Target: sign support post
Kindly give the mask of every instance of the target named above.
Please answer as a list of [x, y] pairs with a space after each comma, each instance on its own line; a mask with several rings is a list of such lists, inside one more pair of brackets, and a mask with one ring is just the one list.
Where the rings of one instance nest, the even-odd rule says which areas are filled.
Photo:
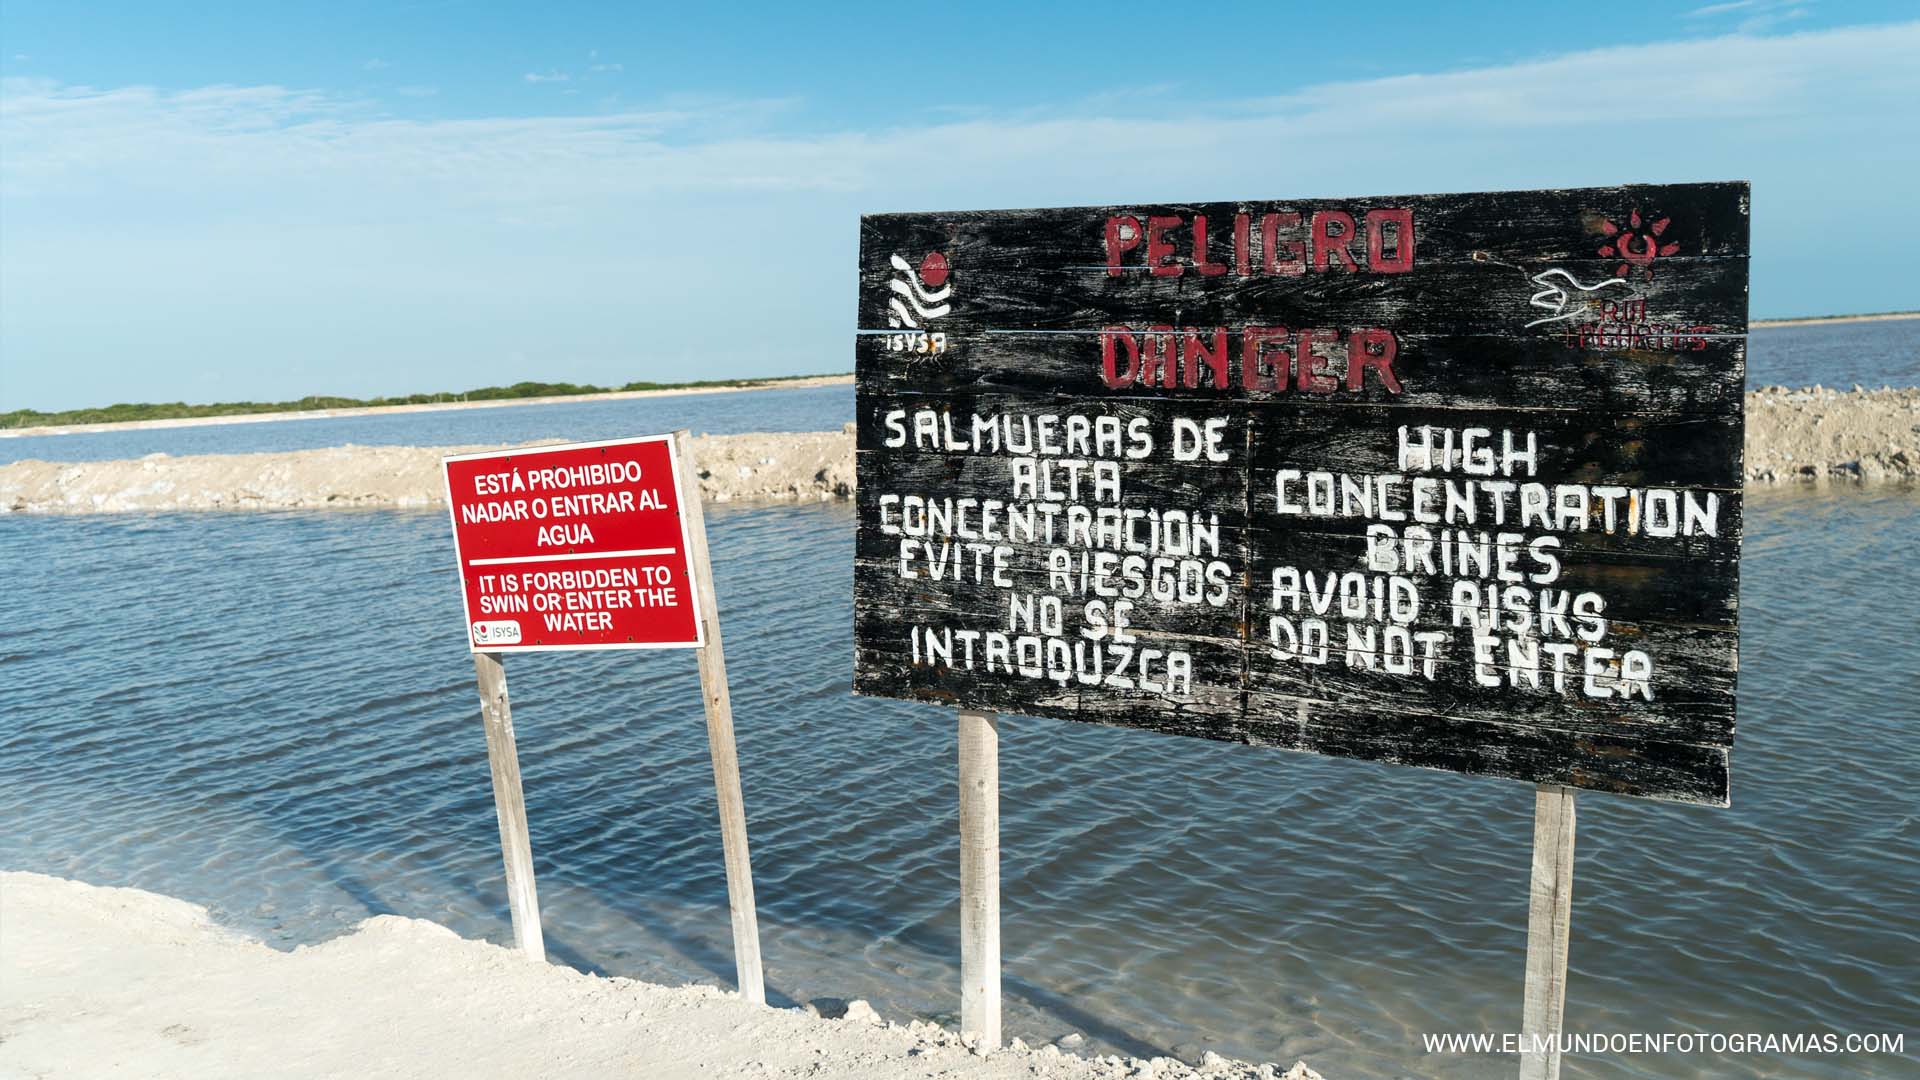
[[1521, 1080], [1559, 1080], [1561, 1060], [1558, 1041], [1562, 1033], [1575, 839], [1575, 790], [1565, 787], [1541, 784], [1537, 789], [1529, 909], [1529, 922], [1522, 1030]]
[[692, 461], [689, 431], [682, 429], [673, 433], [686, 521], [689, 563], [693, 571], [705, 643], [697, 652], [722, 838], [739, 991], [749, 1003], [764, 1005], [765, 993], [743, 799], [719, 619], [697, 473]]
[[474, 652], [474, 659], [486, 741], [514, 935], [517, 947], [533, 961], [545, 962], [545, 953], [525, 809], [504, 666], [498, 653]]
[[688, 431], [669, 434], [448, 456], [443, 466], [470, 651], [475, 655], [516, 941], [531, 957], [545, 958], [502, 656], [508, 652], [696, 648], [722, 835], [738, 987], [746, 1001], [764, 1005], [765, 994], [737, 754], [707, 539]]
[[997, 720], [993, 714], [962, 709], [958, 713], [959, 800], [961, 844], [961, 1033], [976, 1035], [982, 1052], [999, 1048], [1001, 1041], [1000, 905]]

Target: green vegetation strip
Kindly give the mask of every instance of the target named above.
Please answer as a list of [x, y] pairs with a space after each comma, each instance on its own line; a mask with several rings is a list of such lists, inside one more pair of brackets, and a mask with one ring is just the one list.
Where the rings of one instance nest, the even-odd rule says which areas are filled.
[[51, 412], [23, 409], [0, 413], [0, 429], [184, 418], [234, 416], [251, 414], [537, 398], [672, 389], [714, 389], [770, 385], [820, 376], [800, 375], [755, 379], [713, 380], [678, 383], [635, 382], [616, 387], [566, 383], [522, 382], [503, 387], [484, 387], [458, 393], [438, 393], [364, 399], [330, 396], [312, 396], [289, 402], [157, 403], [122, 403], [102, 407]]

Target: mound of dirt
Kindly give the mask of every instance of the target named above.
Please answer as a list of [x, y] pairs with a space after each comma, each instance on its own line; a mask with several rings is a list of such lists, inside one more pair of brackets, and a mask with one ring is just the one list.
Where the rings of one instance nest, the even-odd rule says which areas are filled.
[[[36, 513], [93, 513], [229, 509], [264, 510], [433, 507], [446, 504], [440, 459], [451, 454], [504, 448], [491, 446], [423, 447], [351, 446], [278, 453], [173, 457], [157, 454], [130, 461], [76, 462], [21, 461], [0, 467], [0, 509]], [[851, 424], [842, 432], [750, 434], [695, 437], [692, 452], [704, 500], [711, 503], [757, 500], [813, 501], [851, 496], [854, 483]]]
[[1920, 388], [1866, 390], [1856, 385], [1847, 393], [1817, 386], [1795, 390], [1775, 385], [1747, 395], [1745, 472], [1748, 481], [1867, 481], [1912, 480], [1920, 475]]

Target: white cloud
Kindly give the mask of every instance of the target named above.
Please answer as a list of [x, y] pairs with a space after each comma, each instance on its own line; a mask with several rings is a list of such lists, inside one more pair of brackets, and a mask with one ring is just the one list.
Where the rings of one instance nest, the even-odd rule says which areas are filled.
[[[0, 122], [9, 150], [0, 168], [18, 194], [40, 183], [143, 182], [168, 176], [335, 177], [369, 185], [444, 175], [454, 164], [488, 164], [502, 184], [531, 201], [567, 202], [584, 191], [730, 188], [841, 189], [890, 186], [906, 171], [925, 177], [998, 174], [1001, 189], [1018, 189], [1018, 162], [1049, 161], [1047, 172], [1096, 175], [1115, 165], [1156, 180], [1217, 175], [1222, 162], [1248, 162], [1250, 147], [1316, 168], [1356, 153], [1379, 154], [1388, 138], [1421, 141], [1542, 138], [1540, 146], [1510, 145], [1516, 155], [1547, 145], [1584, 146], [1606, 175], [1626, 176], [1685, 164], [1645, 139], [1652, 124], [1843, 122], [1852, 114], [1829, 108], [1837, 96], [1905, 118], [1892, 104], [1920, 96], [1920, 22], [1905, 25], [1770, 38], [1738, 37], [1607, 48], [1496, 68], [1321, 84], [1281, 96], [1197, 105], [1157, 92], [1006, 115], [975, 109], [943, 120], [882, 130], [775, 135], [765, 131], [782, 102], [689, 100], [672, 108], [595, 115], [412, 122], [390, 119], [371, 103], [275, 86], [216, 86], [188, 92], [94, 88], [15, 78], [0, 89]], [[1319, 150], [1282, 151], [1288, 140], [1342, 139]], [[1178, 154], [1216, 153], [1188, 167], [1166, 170]], [[566, 82], [565, 73], [526, 74], [528, 83]], [[135, 172], [109, 180], [116, 168], [137, 162]]]
[[363, 68], [370, 71], [387, 69], [392, 65], [388, 62], [379, 58], [373, 58], [364, 62]]
[[544, 74], [533, 72], [529, 72], [523, 75], [523, 80], [528, 83], [568, 82], [570, 77], [567, 73], [559, 72], [549, 72]]
[[1751, 9], [1756, 6], [1758, 0], [1732, 0], [1730, 2], [1711, 4], [1686, 12], [1687, 17], [1691, 18], [1708, 17]]
[[[1197, 103], [1161, 88], [1020, 111], [919, 109], [886, 129], [795, 132], [792, 101], [685, 99], [582, 115], [401, 120], [374, 102], [275, 86], [215, 86], [187, 92], [77, 86], [30, 78], [0, 81], [0, 208], [7, 224], [0, 259], [8, 290], [0, 321], [11, 354], [43, 358], [53, 380], [112, 346], [94, 313], [111, 306], [128, 332], [230, 361], [247, 379], [269, 378], [257, 356], [306, 354], [345, 391], [384, 391], [399, 358], [422, 386], [527, 377], [500, 367], [468, 377], [460, 363], [512, 350], [576, 357], [572, 377], [611, 378], [636, 341], [653, 357], [697, 358], [702, 371], [842, 367], [857, 214], [885, 210], [1456, 190], [1698, 179], [1754, 180], [1756, 314], [1911, 307], [1904, 252], [1920, 242], [1920, 230], [1893, 210], [1909, 199], [1920, 136], [1910, 101], [1920, 100], [1920, 22], [1772, 37], [1744, 35], [1599, 49], [1493, 68], [1318, 84], [1277, 96]], [[747, 256], [761, 313], [747, 326], [731, 306]], [[365, 357], [364, 383], [355, 383], [344, 353]], [[332, 386], [245, 387], [252, 396]]]
[[625, 71], [622, 63], [597, 63], [590, 66], [590, 71], [598, 73], [616, 73]]
[[1688, 11], [1685, 17], [1693, 19], [1739, 14], [1745, 16], [1736, 25], [1741, 34], [1758, 34], [1785, 23], [1804, 18], [1811, 14], [1808, 4], [1800, 0], [1729, 0], [1729, 2], [1711, 4]]

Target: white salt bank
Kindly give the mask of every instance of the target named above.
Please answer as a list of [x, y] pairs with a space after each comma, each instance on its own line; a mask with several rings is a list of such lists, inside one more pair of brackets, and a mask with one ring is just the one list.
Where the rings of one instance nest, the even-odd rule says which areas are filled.
[[861, 1001], [846, 1004], [839, 1019], [823, 1019], [813, 1011], [752, 1006], [732, 992], [704, 986], [668, 987], [530, 962], [512, 950], [463, 938], [434, 923], [394, 916], [371, 917], [342, 938], [284, 953], [214, 925], [203, 907], [135, 889], [103, 888], [32, 873], [0, 872], [0, 1076], [193, 1078], [322, 1077], [626, 1077], [666, 1080], [803, 1077], [890, 1080], [908, 1076], [992, 1080], [1045, 1076], [1068, 1080], [1149, 1076], [1172, 1080], [1317, 1080], [1312, 1069], [1236, 1062], [1210, 1054], [1196, 1067], [1171, 1059], [1081, 1058], [1051, 1046], [976, 1054], [954, 1034], [926, 1022], [890, 1023]]

